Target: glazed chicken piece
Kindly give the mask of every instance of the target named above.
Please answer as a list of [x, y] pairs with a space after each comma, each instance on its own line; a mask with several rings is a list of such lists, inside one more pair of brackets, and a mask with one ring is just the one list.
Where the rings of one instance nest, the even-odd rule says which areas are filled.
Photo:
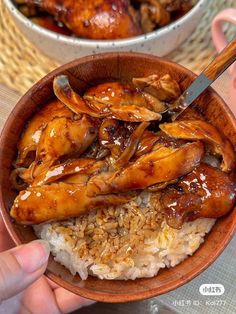
[[[132, 157], [137, 151], [141, 140], [146, 128], [149, 126], [149, 122], [143, 122], [138, 125], [126, 123], [122, 123], [114, 119], [104, 119], [100, 127], [98, 136], [100, 145], [105, 147], [109, 149], [111, 154], [109, 159], [113, 167], [119, 168], [127, 164]], [[144, 147], [140, 147], [140, 156], [142, 149], [144, 152], [145, 148]], [[144, 141], [142, 145], [145, 145]], [[148, 141], [151, 143], [151, 140]]]
[[104, 119], [99, 129], [99, 141], [100, 145], [105, 147], [109, 149], [111, 154], [111, 162], [114, 168], [122, 167], [127, 165], [132, 158], [136, 160], [139, 157], [153, 150], [157, 150], [161, 147], [177, 147], [177, 141], [180, 146], [186, 143], [185, 141], [172, 139], [167, 136], [162, 132], [159, 131], [158, 133], [150, 131], [146, 128], [151, 124], [147, 122], [143, 122], [138, 125], [125, 123], [125, 124], [113, 119]]
[[37, 224], [54, 220], [61, 220], [83, 214], [87, 212], [92, 208], [100, 208], [104, 206], [114, 205], [118, 205], [129, 202], [133, 196], [132, 194], [122, 195], [116, 194], [104, 195], [90, 198], [86, 192], [86, 186], [83, 185], [71, 184], [61, 182], [48, 185], [34, 187], [30, 187], [23, 191], [21, 191], [15, 200], [10, 213], [13, 218], [18, 222], [22, 224]]
[[37, 148], [35, 161], [31, 165], [23, 174], [22, 179], [27, 182], [32, 182], [34, 178], [43, 172], [46, 171], [59, 160], [60, 157], [67, 156], [75, 156], [77, 157], [85, 151], [93, 142], [97, 136], [97, 127], [93, 120], [89, 116], [84, 115], [80, 120], [71, 120], [71, 119], [62, 117], [53, 119], [47, 126], [44, 130], [40, 138]]
[[76, 172], [73, 174], [68, 176], [68, 175], [63, 178], [62, 179], [63, 182], [71, 184], [82, 185], [86, 185], [89, 180], [92, 176], [96, 175], [102, 172], [106, 172], [109, 168], [109, 164], [106, 159], [104, 160], [99, 160], [90, 165], [84, 169], [80, 169], [82, 170]]
[[162, 101], [165, 101], [170, 102], [177, 99], [181, 94], [181, 91], [178, 83], [168, 74], [161, 76], [161, 77], [155, 74], [154, 74], [147, 77], [137, 78], [133, 78], [132, 82], [133, 82], [134, 86], [138, 87], [139, 88], [143, 91], [153, 96]]
[[87, 114], [93, 117], [100, 118], [104, 117], [102, 115], [100, 116], [98, 111], [93, 110], [89, 105], [87, 101], [85, 100], [71, 88], [69, 81], [67, 76], [63, 75], [62, 75], [55, 77], [53, 83], [53, 87], [54, 93], [59, 100], [64, 104], [73, 112], [79, 115], [83, 114]]
[[62, 1], [54, 0], [25, 0], [26, 4], [30, 5], [34, 5], [54, 16], [56, 20], [63, 23], [76, 35], [83, 38], [94, 39], [115, 39], [132, 37], [141, 34], [141, 29], [136, 19], [136, 12], [130, 4], [130, 0], [87, 0], [86, 2], [82, 0], [60, 0]]
[[[178, 83], [167, 74], [161, 77], [154, 75], [133, 80], [135, 87], [115, 82], [100, 84], [87, 90], [83, 98], [73, 90], [66, 76], [59, 76], [54, 79], [54, 91], [59, 100], [40, 111], [39, 116], [32, 119], [19, 145], [24, 153], [29, 148], [36, 151], [36, 157], [28, 169], [17, 168], [18, 174], [29, 186], [20, 186], [21, 191], [15, 200], [11, 210], [11, 216], [21, 223], [32, 224], [75, 217], [101, 207], [115, 206], [128, 202], [142, 190], [157, 191], [159, 205], [163, 208], [168, 224], [179, 229], [184, 221], [190, 221], [200, 217], [218, 218], [228, 212], [233, 206], [236, 199], [236, 184], [232, 173], [228, 175], [235, 167], [235, 156], [231, 143], [220, 134], [216, 128], [204, 121], [192, 119], [159, 125], [155, 120], [161, 120], [161, 114], [167, 107], [164, 102], [173, 102], [181, 93]], [[222, 156], [221, 168], [224, 172], [202, 163], [207, 159], [209, 150], [213, 154]], [[56, 107], [55, 112], [50, 116], [50, 108]], [[161, 129], [156, 133], [157, 125]], [[99, 161], [99, 149], [101, 154]]]
[[167, 147], [178, 148], [182, 146], [187, 143], [188, 143], [188, 141], [181, 139], [177, 139], [169, 136], [163, 132], [161, 131], [157, 131], [158, 139], [156, 143], [154, 144], [153, 149], [153, 150], [157, 150], [163, 147]]
[[143, 32], [148, 32], [152, 31], [157, 28], [164, 26], [168, 24], [172, 21], [188, 12], [192, 8], [194, 4], [192, 0], [139, 0], [141, 3], [140, 9], [141, 19], [141, 24]]
[[39, 142], [42, 132], [48, 123], [56, 117], [64, 117], [73, 118], [74, 115], [72, 111], [67, 108], [63, 103], [58, 100], [54, 100], [49, 103], [44, 107], [31, 119], [26, 128], [18, 144], [18, 156], [16, 162], [16, 166], [27, 166], [27, 158], [29, 153], [35, 151]]
[[218, 130], [213, 126], [205, 121], [199, 120], [182, 120], [184, 121], [179, 121], [171, 123], [164, 123], [159, 126], [161, 130], [171, 137], [180, 139], [197, 140], [202, 140], [209, 144], [211, 148], [212, 153], [218, 155], [222, 156], [222, 160], [221, 167], [222, 171], [229, 172], [233, 170], [235, 166], [235, 156], [233, 148], [231, 143], [225, 138], [223, 134], [220, 134]]
[[91, 144], [88, 148], [81, 156], [81, 158], [93, 158], [97, 160], [101, 160], [107, 157], [110, 153], [109, 149], [100, 145], [98, 139], [96, 141]]
[[159, 113], [165, 111], [166, 105], [157, 98], [151, 95], [136, 88], [132, 88], [131, 86], [123, 84], [119, 82], [108, 82], [89, 88], [84, 95], [85, 100], [86, 99], [96, 106], [96, 102], [109, 106], [111, 105], [116, 106], [130, 106], [132, 105], [137, 106], [144, 107], [152, 111]]
[[[100, 174], [95, 174], [87, 182], [88, 176], [84, 177], [79, 174], [78, 181], [67, 183], [61, 182], [48, 185], [30, 187], [20, 193], [15, 200], [11, 210], [11, 216], [19, 222], [29, 224], [36, 224], [55, 219], [58, 220], [76, 216], [85, 213], [92, 208], [97, 208], [103, 206], [116, 205], [128, 202], [137, 194], [133, 190], [145, 188], [155, 183], [177, 178], [191, 171], [200, 161], [204, 151], [203, 146], [200, 142], [188, 144], [179, 149], [165, 148], [156, 152], [150, 153], [140, 158], [130, 166], [126, 167], [123, 171], [103, 172]], [[121, 192], [128, 192], [128, 194], [118, 194]], [[119, 193], [115, 195], [112, 193]]]
[[141, 26], [144, 33], [147, 33], [153, 31], [157, 26], [161, 27], [166, 25], [170, 23], [171, 17], [169, 12], [161, 5], [159, 1], [153, 0], [142, 0], [143, 3], [142, 3], [140, 7], [141, 21]]
[[166, 135], [164, 132], [160, 131], [156, 132], [148, 130], [145, 130], [140, 140], [136, 151], [134, 157], [135, 159], [149, 152], [157, 150], [163, 147], [168, 147], [177, 148], [184, 145], [187, 141], [179, 139], [172, 138]]
[[[161, 116], [159, 113], [152, 111], [143, 106], [130, 104], [126, 105], [121, 103], [117, 104], [118, 103], [113, 104], [112, 102], [96, 101], [99, 99], [92, 99], [88, 100], [83, 98], [75, 92], [74, 92], [69, 83], [67, 76], [62, 75], [55, 77], [53, 85], [54, 92], [58, 99], [60, 100], [67, 106], [75, 113], [78, 114], [85, 113], [93, 117], [102, 118], [112, 118], [124, 121], [135, 122], [149, 121], [156, 120], [160, 120]], [[88, 95], [85, 96], [88, 98]], [[140, 98], [140, 94], [138, 97]], [[121, 101], [121, 97], [119, 101]]]
[[160, 136], [156, 133], [152, 131], [146, 130], [145, 130], [140, 140], [136, 151], [134, 156], [137, 158], [153, 150], [154, 147], [160, 138]]
[[162, 191], [161, 203], [166, 215], [168, 224], [172, 227], [180, 229], [184, 221], [193, 220], [200, 217], [211, 218], [218, 218], [228, 213], [234, 205], [236, 200], [236, 183], [234, 179], [225, 173], [217, 169], [205, 164], [202, 164], [186, 176], [181, 179], [172, 187], [167, 187], [167, 189]]
[[99, 144], [104, 147], [108, 149], [109, 149], [111, 157], [112, 160], [116, 160], [121, 154], [125, 148], [127, 141], [133, 130], [133, 128], [130, 124], [130, 128], [126, 125], [119, 121], [114, 119], [104, 119], [100, 126], [98, 134]]
[[181, 11], [184, 13], [192, 8], [193, 6], [197, 1], [198, 0], [159, 0], [160, 3], [168, 12]]
[[[141, 124], [137, 125], [133, 123], [122, 123], [117, 120], [113, 119], [104, 119], [100, 126], [98, 136], [100, 145], [110, 149], [111, 157], [116, 164], [116, 166], [121, 166], [120, 161], [123, 160], [122, 164], [125, 165], [133, 156], [135, 160], [136, 159], [141, 156], [153, 150], [157, 150], [159, 148], [163, 146], [173, 146], [177, 147], [175, 142], [179, 142], [181, 144], [178, 146], [185, 144], [185, 141], [179, 140], [171, 139], [162, 132], [159, 131], [158, 133], [151, 131], [147, 129], [150, 123], [146, 122], [142, 122]], [[124, 161], [124, 156], [126, 157]]]
[[88, 195], [93, 196], [105, 194], [130, 191], [131, 190], [144, 189], [152, 185], [176, 179], [192, 171], [200, 162], [204, 153], [204, 148], [202, 142], [196, 142], [192, 143], [189, 143], [177, 149], [170, 147], [163, 147], [158, 150], [149, 153], [140, 157], [134, 162], [120, 170], [100, 174], [91, 178], [87, 185]]
[[146, 130], [150, 123], [146, 122], [143, 122], [138, 125], [125, 123], [126, 124], [122, 124], [116, 120], [112, 119], [104, 119], [99, 129], [99, 141], [100, 145], [105, 147], [109, 149], [111, 154], [109, 159], [113, 166], [113, 167], [118, 168], [126, 165], [134, 155], [136, 159], [137, 158], [146, 153], [152, 150], [155, 143], [159, 138], [159, 137], [156, 133]]
[[67, 160], [66, 162], [59, 164], [49, 168], [47, 171], [42, 173], [36, 177], [32, 184], [32, 186], [40, 186], [54, 182], [60, 180], [58, 179], [63, 180], [63, 178], [74, 175], [81, 174], [87, 174], [91, 172], [93, 173], [95, 166], [99, 165], [99, 169], [100, 168], [104, 165], [105, 161], [96, 161], [96, 159], [86, 158], [81, 158], [79, 159], [71, 160]]
[[130, 160], [136, 152], [141, 138], [145, 130], [149, 125], [151, 123], [146, 122], [142, 122], [137, 126], [129, 138], [127, 142], [125, 150], [122, 153], [115, 163], [114, 167], [117, 168], [122, 168], [128, 164]]

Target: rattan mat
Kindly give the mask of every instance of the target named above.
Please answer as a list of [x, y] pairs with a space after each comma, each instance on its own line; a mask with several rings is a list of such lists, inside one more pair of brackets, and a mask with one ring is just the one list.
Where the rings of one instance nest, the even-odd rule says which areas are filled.
[[[44, 55], [37, 49], [23, 36], [15, 25], [10, 15], [0, 0], [0, 83], [3, 83], [23, 94], [27, 90], [37, 81], [47, 73], [60, 64]], [[185, 66], [198, 74], [208, 63], [210, 59], [216, 54], [211, 40], [210, 25], [213, 17], [222, 9], [230, 7], [236, 7], [236, 0], [209, 0], [207, 6], [204, 16], [197, 28], [190, 38], [181, 46], [167, 57]], [[230, 27], [226, 25], [226, 33], [229, 39], [235, 37], [235, 27]]]

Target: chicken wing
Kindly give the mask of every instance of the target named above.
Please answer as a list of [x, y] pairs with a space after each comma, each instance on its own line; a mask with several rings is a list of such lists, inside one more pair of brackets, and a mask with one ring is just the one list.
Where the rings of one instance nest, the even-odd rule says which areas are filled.
[[179, 121], [171, 123], [166, 123], [159, 125], [160, 129], [168, 135], [168, 136], [180, 139], [197, 140], [202, 140], [211, 145], [213, 153], [222, 156], [223, 160], [221, 166], [222, 171], [229, 172], [233, 170], [235, 166], [235, 154], [231, 143], [221, 134], [219, 132], [215, 127], [208, 123], [204, 121], [200, 120], [182, 120], [184, 121]]
[[169, 187], [165, 190], [162, 191], [161, 204], [166, 214], [169, 225], [176, 228], [180, 228], [185, 220], [193, 220], [199, 217], [216, 218], [223, 216], [231, 210], [235, 203], [236, 199], [236, 183], [234, 179], [225, 173], [217, 169], [205, 164], [202, 164], [186, 176], [178, 181], [173, 187]]
[[30, 152], [35, 151], [39, 142], [42, 131], [50, 121], [56, 117], [64, 117], [73, 118], [73, 112], [66, 107], [63, 103], [58, 100], [54, 100], [49, 103], [38, 112], [29, 122], [18, 144], [18, 156], [16, 162], [16, 167], [23, 166], [27, 166], [27, 156]]
[[56, 20], [63, 23], [76, 35], [83, 38], [96, 39], [115, 39], [131, 37], [141, 34], [141, 29], [136, 19], [135, 11], [131, 5], [129, 0], [86, 0], [86, 2], [83, 0], [37, 0], [25, 0], [25, 3], [29, 5], [35, 5], [42, 10], [47, 12], [54, 16]]

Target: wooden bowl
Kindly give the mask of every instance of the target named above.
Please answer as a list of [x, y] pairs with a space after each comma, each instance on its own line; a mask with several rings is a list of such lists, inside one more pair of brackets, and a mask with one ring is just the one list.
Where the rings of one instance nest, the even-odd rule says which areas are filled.
[[[78, 92], [82, 92], [89, 86], [107, 80], [118, 80], [130, 82], [133, 77], [145, 76], [155, 73], [162, 75], [168, 73], [179, 82], [183, 91], [195, 77], [193, 73], [179, 65], [166, 60], [149, 55], [134, 53], [108, 53], [86, 57], [69, 63], [55, 70], [47, 75], [30, 89], [17, 104], [11, 113], [2, 132], [0, 140], [0, 204], [2, 215], [10, 235], [16, 244], [26, 243], [36, 238], [31, 227], [18, 226], [10, 218], [9, 211], [16, 193], [11, 188], [9, 177], [13, 162], [16, 156], [16, 145], [28, 119], [34, 114], [37, 109], [54, 96], [52, 86], [53, 78], [59, 74], [66, 74], [69, 78], [72, 85]], [[235, 230], [236, 214], [236, 208], [226, 216], [218, 220], [204, 242], [194, 255], [173, 268], [161, 270], [156, 277], [124, 281], [114, 280], [116, 281], [102, 280], [90, 276], [86, 281], [82, 281], [79, 276], [72, 276], [68, 270], [50, 258], [46, 274], [49, 278], [61, 286], [84, 297], [105, 302], [124, 302], [144, 299], [156, 296], [172, 290], [188, 282], [208, 267], [224, 249], [230, 240]], [[231, 140], [236, 149], [236, 122], [232, 114], [222, 99], [210, 87], [198, 100], [187, 113], [193, 113], [198, 116], [204, 116], [207, 121], [214, 125]]]

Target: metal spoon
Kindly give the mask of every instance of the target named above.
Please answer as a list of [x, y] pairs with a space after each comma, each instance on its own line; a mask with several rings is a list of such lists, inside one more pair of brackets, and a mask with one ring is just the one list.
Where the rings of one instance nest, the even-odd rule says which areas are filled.
[[164, 115], [168, 114], [170, 116], [171, 114], [171, 120], [173, 121], [180, 117], [185, 109], [194, 102], [193, 101], [197, 99], [200, 94], [204, 91], [236, 60], [236, 38], [234, 38], [211, 62], [203, 71], [184, 92], [175, 102], [172, 106], [168, 108], [168, 112], [164, 113]]

